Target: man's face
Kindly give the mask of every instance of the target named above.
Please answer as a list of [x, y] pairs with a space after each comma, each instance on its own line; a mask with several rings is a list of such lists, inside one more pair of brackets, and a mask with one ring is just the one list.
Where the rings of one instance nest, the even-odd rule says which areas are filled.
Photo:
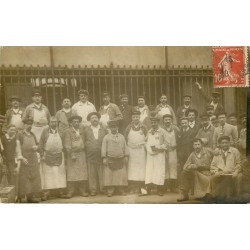
[[162, 104], [166, 104], [167, 102], [167, 97], [166, 96], [162, 96], [160, 99], [160, 101]]
[[209, 124], [209, 119], [207, 118], [203, 118], [201, 122], [202, 126], [206, 128]]
[[88, 96], [84, 94], [80, 94], [79, 96], [79, 100], [84, 103], [88, 100]]
[[212, 96], [212, 99], [213, 103], [218, 103], [219, 99], [219, 97], [217, 96]]
[[62, 107], [66, 109], [69, 109], [71, 106], [71, 101], [68, 99], [64, 99], [62, 103]]
[[108, 96], [104, 96], [103, 98], [103, 102], [106, 106], [107, 105], [110, 103], [110, 97]]
[[50, 126], [52, 129], [56, 129], [57, 127], [57, 121], [53, 121], [55, 120], [51, 121], [50, 122]]
[[42, 100], [42, 96], [38, 95], [36, 95], [32, 97], [33, 102], [37, 104], [40, 104]]
[[145, 102], [144, 98], [139, 98], [138, 101], [138, 106], [140, 107], [144, 107], [145, 103]]
[[237, 119], [236, 117], [232, 116], [230, 117], [229, 118], [229, 123], [232, 125], [236, 126], [238, 124]]
[[220, 115], [219, 114], [218, 119], [220, 125], [225, 125], [226, 121], [226, 115]]
[[14, 100], [11, 102], [11, 106], [14, 108], [18, 108], [20, 106], [20, 102], [18, 100]]
[[118, 127], [116, 126], [111, 126], [110, 129], [112, 134], [117, 134], [118, 130]]
[[92, 115], [90, 119], [90, 121], [91, 125], [96, 127], [96, 125], [97, 127], [99, 123], [99, 119], [97, 115]]
[[207, 113], [210, 117], [214, 115], [214, 110], [213, 109], [209, 109], [208, 108]]
[[134, 124], [138, 124], [140, 121], [140, 115], [132, 115], [132, 121]]
[[128, 103], [128, 97], [122, 97], [121, 100], [121, 104], [123, 105], [127, 105]]
[[12, 126], [7, 130], [7, 134], [11, 137], [16, 134], [16, 127]]
[[191, 102], [191, 98], [189, 97], [184, 97], [184, 103], [187, 107]]
[[166, 126], [170, 126], [172, 123], [172, 119], [169, 117], [165, 117], [163, 121], [164, 125]]
[[229, 141], [225, 139], [221, 140], [219, 145], [221, 146], [219, 147], [225, 151], [227, 151], [229, 149], [230, 145], [230, 141]]
[[158, 121], [151, 121], [152, 128], [154, 129], [158, 128]]
[[181, 120], [181, 127], [185, 129], [186, 128], [187, 128], [189, 124], [188, 125], [188, 121], [186, 118], [185, 120]]
[[194, 112], [189, 112], [188, 114], [188, 118], [190, 122], [193, 122], [194, 121], [196, 117]]
[[29, 132], [31, 131], [32, 125], [33, 124], [24, 124], [24, 129]]
[[72, 126], [76, 129], [78, 129], [80, 124], [80, 121], [77, 119], [73, 119], [72, 124]]
[[202, 148], [202, 144], [198, 141], [193, 143], [193, 147], [195, 151], [196, 152], [200, 152]]
[[218, 127], [219, 126], [219, 122], [217, 118], [213, 118], [215, 119], [212, 119], [212, 124], [214, 127]]

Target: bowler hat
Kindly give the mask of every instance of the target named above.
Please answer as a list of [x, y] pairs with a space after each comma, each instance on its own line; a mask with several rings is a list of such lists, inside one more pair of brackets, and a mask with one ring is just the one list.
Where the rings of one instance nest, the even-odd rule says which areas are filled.
[[215, 97], [219, 97], [221, 94], [218, 92], [212, 92], [212, 96]]
[[218, 140], [219, 144], [222, 140], [225, 140], [230, 141], [230, 137], [228, 136], [227, 136], [223, 135], [225, 136], [220, 136]]
[[133, 111], [132, 112], [132, 116], [135, 115], [140, 115], [142, 113], [139, 111], [135, 110]]
[[41, 96], [41, 94], [40, 90], [36, 89], [34, 89], [32, 95], [33, 96]]

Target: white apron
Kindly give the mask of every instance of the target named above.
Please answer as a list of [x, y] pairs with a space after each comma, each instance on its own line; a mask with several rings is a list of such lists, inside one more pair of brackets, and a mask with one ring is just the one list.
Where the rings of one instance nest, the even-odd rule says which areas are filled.
[[140, 113], [141, 111], [140, 117], [140, 122], [143, 123], [143, 122], [147, 116], [148, 116], [147, 111], [146, 109], [143, 109], [142, 112], [139, 108]]
[[146, 146], [147, 152], [146, 171], [145, 180], [145, 184], [149, 184], [152, 183], [158, 185], [164, 185], [165, 177], [165, 152], [156, 153], [152, 151], [151, 146], [161, 145], [160, 144], [159, 139], [159, 135], [160, 134], [156, 133], [153, 135], [150, 133], [148, 133], [148, 140]]
[[145, 181], [145, 174], [146, 160], [145, 139], [145, 135], [144, 135], [142, 130], [136, 131], [132, 129], [130, 129], [130, 131], [128, 135], [128, 148], [129, 152], [128, 173], [128, 180], [135, 181]]
[[[34, 109], [34, 116], [33, 120], [34, 124], [33, 123], [32, 128], [31, 130], [34, 134], [36, 137], [38, 143], [40, 140], [41, 135], [43, 130], [47, 125], [48, 123], [45, 110], [44, 109], [40, 110]], [[38, 126], [36, 124], [42, 124]], [[43, 125], [44, 123], [44, 126], [42, 126]]]
[[24, 125], [22, 121], [21, 114], [13, 114], [10, 121], [10, 124], [12, 124], [16, 126], [18, 130], [22, 130], [24, 127]]
[[45, 151], [47, 151], [57, 153], [61, 152], [62, 154], [62, 164], [59, 166], [48, 166], [43, 160], [41, 164], [42, 168], [42, 173], [41, 177], [42, 181], [42, 189], [46, 190], [48, 189], [52, 189], [65, 188], [66, 186], [66, 171], [64, 162], [63, 151], [62, 153], [63, 147], [62, 142], [59, 133], [52, 134], [50, 133], [45, 146]]
[[108, 126], [108, 121], [110, 120], [109, 115], [107, 111], [108, 111], [108, 107], [105, 111], [106, 113], [102, 115], [101, 114], [100, 120], [100, 124], [105, 128], [109, 127]]
[[[165, 178], [168, 179], [177, 179], [177, 154], [176, 149], [175, 149], [171, 151], [166, 153], [166, 174]], [[167, 144], [170, 146], [176, 146], [176, 140], [174, 130], [170, 131], [172, 132], [166, 131], [167, 138]]]
[[170, 109], [167, 107], [161, 107], [160, 111], [157, 113], [159, 114], [161, 118], [166, 114], [172, 115], [171, 114]]

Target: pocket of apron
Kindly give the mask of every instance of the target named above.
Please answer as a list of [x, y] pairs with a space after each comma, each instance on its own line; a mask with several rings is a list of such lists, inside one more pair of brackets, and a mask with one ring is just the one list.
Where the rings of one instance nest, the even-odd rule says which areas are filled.
[[108, 157], [108, 166], [111, 170], [115, 170], [122, 169], [123, 167], [123, 161], [124, 157], [120, 158], [118, 158]]

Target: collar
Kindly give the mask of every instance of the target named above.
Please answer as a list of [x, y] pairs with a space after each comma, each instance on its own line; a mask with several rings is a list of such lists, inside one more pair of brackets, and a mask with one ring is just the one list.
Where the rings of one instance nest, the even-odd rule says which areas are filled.
[[64, 108], [60, 111], [67, 113], [69, 113], [72, 109], [71, 108], [67, 109]]
[[74, 133], [77, 133], [75, 134], [80, 135], [80, 131], [78, 127], [77, 131], [72, 125], [71, 127]]
[[81, 101], [77, 102], [80, 104], [78, 105], [90, 105], [89, 101], [87, 101], [84, 103]]
[[57, 127], [55, 130], [51, 128], [50, 129], [50, 133], [55, 134], [57, 133]]
[[39, 106], [37, 104], [33, 103], [33, 108], [41, 110], [43, 108], [43, 104], [41, 102]]
[[220, 153], [222, 154], [223, 152], [226, 153], [231, 153], [232, 151], [231, 147], [228, 147], [230, 148], [226, 151], [223, 151], [222, 148]]
[[165, 130], [169, 131], [167, 132], [172, 132], [173, 130], [173, 124], [171, 124], [170, 127], [168, 127], [164, 126]]
[[204, 128], [203, 126], [203, 130], [208, 130], [211, 126], [210, 122], [207, 127]]
[[159, 105], [159, 107], [164, 108], [169, 108], [169, 105], [167, 104], [163, 105], [161, 102]]
[[183, 107], [186, 109], [191, 108], [191, 105], [186, 106], [184, 103]]
[[157, 129], [153, 129], [152, 127], [150, 130], [150, 132], [153, 136], [157, 131], [157, 133], [161, 131], [158, 130], [161, 128], [158, 127]]
[[91, 127], [90, 125], [91, 129], [95, 130], [100, 129], [100, 124], [97, 124], [99, 125], [95, 127], [91, 125]]
[[6, 132], [5, 136], [7, 140], [11, 140], [15, 137], [15, 133], [11, 138]]
[[197, 121], [192, 121], [191, 123], [189, 120], [189, 124], [195, 124], [196, 122]]
[[148, 107], [149, 106], [145, 105], [142, 107], [136, 106], [139, 108], [137, 109], [148, 110]]

